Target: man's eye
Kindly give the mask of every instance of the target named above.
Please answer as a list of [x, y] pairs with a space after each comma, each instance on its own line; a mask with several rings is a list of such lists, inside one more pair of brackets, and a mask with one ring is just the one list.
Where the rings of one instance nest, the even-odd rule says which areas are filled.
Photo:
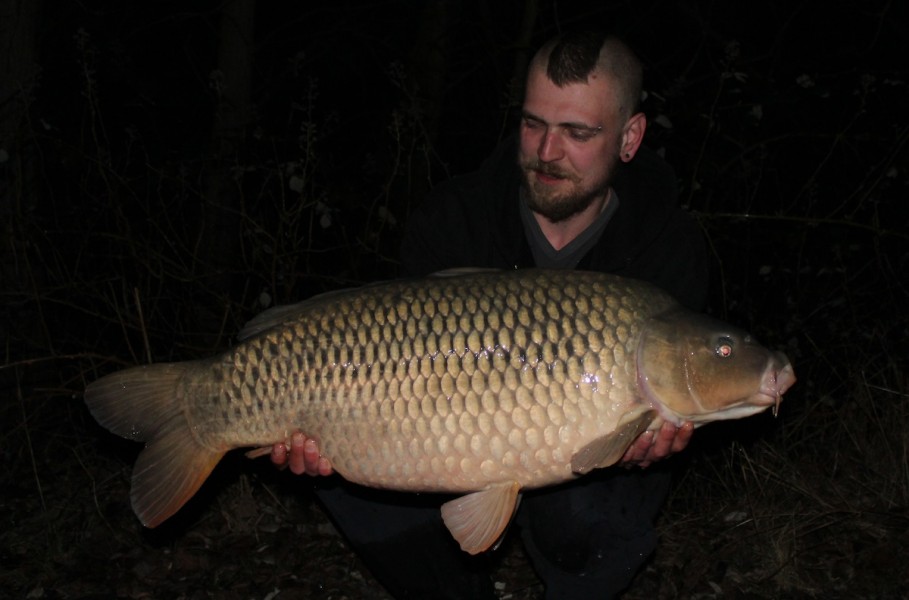
[[528, 129], [536, 129], [541, 127], [541, 122], [527, 118], [523, 118], [523, 123], [524, 127]]
[[588, 129], [570, 128], [570, 126], [567, 130], [569, 137], [574, 140], [580, 142], [584, 142], [588, 141], [593, 138], [597, 133]]

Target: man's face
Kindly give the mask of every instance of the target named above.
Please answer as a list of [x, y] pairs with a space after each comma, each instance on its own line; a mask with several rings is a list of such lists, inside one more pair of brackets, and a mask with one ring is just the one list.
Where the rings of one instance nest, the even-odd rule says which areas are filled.
[[595, 71], [588, 79], [588, 83], [569, 84], [561, 88], [552, 83], [541, 68], [532, 68], [528, 78], [520, 136], [519, 165], [523, 173], [523, 183], [530, 208], [553, 222], [560, 222], [582, 211], [607, 192], [619, 155], [623, 132], [613, 82], [603, 74]]

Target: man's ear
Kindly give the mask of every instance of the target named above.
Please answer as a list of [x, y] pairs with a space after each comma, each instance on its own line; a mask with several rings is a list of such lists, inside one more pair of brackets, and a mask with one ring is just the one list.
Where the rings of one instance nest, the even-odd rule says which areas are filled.
[[646, 115], [642, 112], [639, 112], [630, 117], [623, 128], [620, 158], [623, 162], [627, 162], [631, 160], [638, 150], [642, 142], [647, 125]]

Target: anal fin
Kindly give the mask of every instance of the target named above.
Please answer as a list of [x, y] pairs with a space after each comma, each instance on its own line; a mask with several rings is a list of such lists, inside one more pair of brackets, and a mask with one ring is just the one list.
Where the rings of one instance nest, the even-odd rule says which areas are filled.
[[491, 486], [483, 490], [460, 497], [445, 503], [441, 508], [443, 521], [462, 549], [470, 554], [477, 554], [496, 546], [502, 537], [516, 510], [519, 499], [520, 484], [514, 480]]

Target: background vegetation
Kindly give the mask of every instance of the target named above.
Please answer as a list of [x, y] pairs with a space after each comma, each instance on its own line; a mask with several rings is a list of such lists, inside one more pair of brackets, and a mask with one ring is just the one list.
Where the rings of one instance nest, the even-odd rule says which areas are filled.
[[[123, 4], [118, 2], [42, 3], [2, 0], [3, 72], [0, 76], [0, 331], [4, 342], [0, 381], [0, 590], [11, 597], [382, 598], [383, 594], [322, 515], [310, 494], [312, 483], [237, 456], [227, 460], [188, 508], [156, 531], [143, 530], [128, 509], [128, 480], [137, 448], [104, 432], [89, 418], [80, 398], [86, 382], [128, 364], [202, 357], [227, 347], [242, 324], [264, 307], [396, 274], [396, 247], [406, 215], [435, 182], [476, 167], [513, 125], [525, 62], [534, 47], [559, 29], [584, 24], [618, 25], [647, 62], [648, 141], [677, 169], [684, 204], [701, 222], [713, 254], [712, 312], [749, 329], [793, 359], [799, 379], [775, 420], [768, 415], [703, 429], [677, 463], [677, 482], [660, 522], [661, 548], [629, 594], [630, 598], [902, 598], [909, 575], [909, 340], [909, 116], [909, 22], [904, 5], [891, 1], [767, 2], [745, 7], [696, 0], [584, 2], [438, 0], [349, 2], [327, 8], [301, 3], [220, 2]], [[492, 557], [502, 598], [538, 598], [542, 590], [515, 541]]]

